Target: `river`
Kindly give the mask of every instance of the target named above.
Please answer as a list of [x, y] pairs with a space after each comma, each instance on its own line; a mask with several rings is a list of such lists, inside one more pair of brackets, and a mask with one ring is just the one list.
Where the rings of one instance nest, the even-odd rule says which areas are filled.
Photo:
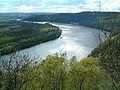
[[[44, 58], [49, 55], [51, 55], [55, 53], [62, 53], [66, 52], [68, 57], [76, 56], [79, 60], [86, 57], [88, 55], [89, 55], [92, 50], [98, 45], [97, 41], [96, 36], [99, 32], [99, 30], [97, 29], [95, 29], [87, 27], [77, 25], [56, 23], [50, 23], [53, 25], [58, 26], [61, 30], [62, 28], [62, 34], [60, 38], [56, 39], [55, 40], [40, 44], [37, 45], [20, 51], [19, 53], [21, 54], [25, 54], [26, 53], [33, 57], [34, 56], [38, 57], [39, 55], [39, 58]], [[102, 38], [104, 38], [103, 34], [102, 36], [101, 34]]]

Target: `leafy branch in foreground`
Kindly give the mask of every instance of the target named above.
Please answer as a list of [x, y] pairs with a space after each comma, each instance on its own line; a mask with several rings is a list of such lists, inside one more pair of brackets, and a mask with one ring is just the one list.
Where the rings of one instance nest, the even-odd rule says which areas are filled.
[[27, 56], [29, 55], [19, 56], [17, 54], [13, 54], [9, 56], [4, 58], [5, 57], [1, 58], [0, 57], [1, 71], [0, 69], [1, 73], [0, 77], [1, 81], [1, 90], [20, 90], [24, 84], [28, 83], [29, 82], [34, 78], [35, 78], [35, 69], [34, 71], [35, 67], [36, 66], [32, 67], [31, 64], [34, 64], [34, 59], [33, 59], [29, 57]]
[[95, 89], [104, 90], [111, 90], [111, 79], [104, 69], [101, 69], [97, 58], [93, 58], [93, 57], [86, 58], [80, 61], [79, 61], [74, 57], [70, 59], [67, 59], [66, 54], [56, 54], [48, 56], [45, 60], [44, 58], [40, 63], [33, 63], [33, 60], [27, 56], [17, 57], [12, 57], [14, 62], [11, 62], [11, 57], [7, 59], [10, 60], [8, 63], [3, 62], [1, 72], [2, 70], [2, 79], [1, 77], [2, 85], [1, 90], [97, 90]]

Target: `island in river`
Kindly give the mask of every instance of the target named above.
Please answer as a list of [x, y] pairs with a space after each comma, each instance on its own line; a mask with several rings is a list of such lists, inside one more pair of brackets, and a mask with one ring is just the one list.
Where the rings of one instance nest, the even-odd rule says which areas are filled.
[[61, 35], [62, 30], [59, 28], [48, 23], [42, 24], [35, 23], [31, 22], [25, 22], [12, 20], [8, 21], [2, 21], [1, 19], [0, 24], [0, 55], [8, 54], [13, 52], [16, 51], [30, 47], [35, 45], [38, 44], [52, 40], [53, 40], [60, 37]]

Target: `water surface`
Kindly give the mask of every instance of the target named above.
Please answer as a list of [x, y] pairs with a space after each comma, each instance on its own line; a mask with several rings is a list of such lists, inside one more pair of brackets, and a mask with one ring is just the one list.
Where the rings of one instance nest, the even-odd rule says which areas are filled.
[[27, 53], [32, 56], [39, 56], [39, 58], [44, 58], [49, 55], [51, 55], [55, 53], [62, 53], [66, 52], [68, 56], [68, 57], [75, 56], [76, 56], [79, 60], [86, 57], [97, 45], [96, 35], [98, 34], [99, 30], [87, 27], [75, 25], [68, 24], [52, 23], [53, 25], [58, 26], [61, 30], [62, 28], [62, 33], [61, 37], [52, 41], [51, 41], [37, 45], [30, 48], [25, 49], [20, 51], [21, 54], [26, 53]]

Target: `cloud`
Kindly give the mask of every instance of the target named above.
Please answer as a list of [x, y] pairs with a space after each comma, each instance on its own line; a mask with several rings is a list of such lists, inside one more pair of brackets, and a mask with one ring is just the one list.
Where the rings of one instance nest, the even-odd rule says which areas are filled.
[[103, 11], [105, 9], [112, 11], [115, 11], [120, 9], [120, 0], [114, 0], [116, 1], [111, 0], [106, 1], [105, 3], [103, 3], [102, 7]]
[[[98, 4], [99, 6], [99, 0], [0, 0], [0, 12], [67, 12], [65, 13], [70, 12], [75, 12], [88, 11], [92, 11], [99, 10]], [[120, 9], [120, 0], [101, 0], [101, 10], [104, 11], [108, 10], [111, 11], [115, 11]]]
[[79, 12], [83, 11], [78, 7], [66, 5], [65, 6], [63, 5], [51, 5], [53, 6], [49, 6], [45, 8], [46, 7], [41, 8], [41, 11], [44, 12], [50, 12], [63, 13], [70, 13], [71, 12], [72, 13]]
[[24, 5], [22, 5], [15, 7], [18, 11], [32, 11], [34, 7], [33, 6], [29, 6], [22, 4]]

